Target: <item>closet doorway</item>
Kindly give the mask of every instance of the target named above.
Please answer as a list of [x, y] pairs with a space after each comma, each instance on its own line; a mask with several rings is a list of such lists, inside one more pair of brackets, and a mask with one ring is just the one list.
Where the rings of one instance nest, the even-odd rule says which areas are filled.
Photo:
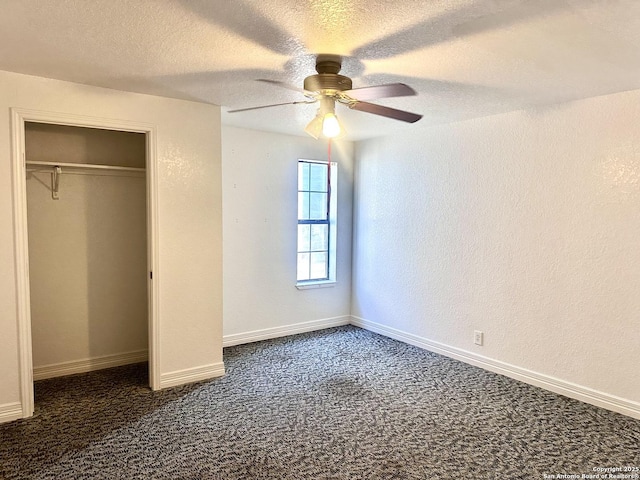
[[34, 409], [33, 381], [58, 376], [149, 360], [149, 383], [152, 389], [159, 389], [159, 359], [157, 317], [156, 220], [155, 129], [150, 125], [13, 109], [12, 113], [14, 168], [14, 194], [18, 288], [19, 346], [22, 417], [32, 416]]

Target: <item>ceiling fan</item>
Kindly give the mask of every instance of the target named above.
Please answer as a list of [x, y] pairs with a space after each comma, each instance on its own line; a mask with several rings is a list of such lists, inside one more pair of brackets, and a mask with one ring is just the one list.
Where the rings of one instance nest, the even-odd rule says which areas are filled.
[[316, 59], [316, 68], [317, 74], [306, 77], [302, 89], [279, 81], [263, 79], [258, 80], [302, 93], [308, 99], [304, 100], [231, 110], [227, 113], [234, 113], [278, 106], [287, 105], [319, 103], [318, 113], [305, 129], [308, 134], [317, 139], [322, 135], [329, 138], [335, 137], [345, 132], [335, 114], [336, 102], [349, 108], [410, 123], [414, 123], [421, 119], [422, 115], [371, 103], [365, 101], [383, 98], [417, 95], [416, 91], [404, 83], [396, 83], [357, 88], [352, 88], [352, 80], [348, 77], [339, 74], [342, 64], [342, 58], [337, 55], [320, 54]]

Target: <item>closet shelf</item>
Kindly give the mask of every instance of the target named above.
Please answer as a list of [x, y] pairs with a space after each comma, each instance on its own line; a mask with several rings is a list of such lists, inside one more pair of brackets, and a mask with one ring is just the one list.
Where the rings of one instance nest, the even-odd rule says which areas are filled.
[[54, 162], [38, 161], [25, 161], [27, 166], [61, 167], [100, 170], [122, 171], [133, 172], [145, 172], [145, 168], [104, 165], [77, 163]]

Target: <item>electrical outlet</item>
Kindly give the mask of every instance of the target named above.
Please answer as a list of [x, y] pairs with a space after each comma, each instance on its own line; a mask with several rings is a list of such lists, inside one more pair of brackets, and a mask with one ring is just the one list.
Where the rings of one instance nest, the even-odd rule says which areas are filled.
[[477, 345], [482, 346], [483, 344], [483, 332], [481, 331], [476, 331], [478, 330], [474, 331], [474, 343]]

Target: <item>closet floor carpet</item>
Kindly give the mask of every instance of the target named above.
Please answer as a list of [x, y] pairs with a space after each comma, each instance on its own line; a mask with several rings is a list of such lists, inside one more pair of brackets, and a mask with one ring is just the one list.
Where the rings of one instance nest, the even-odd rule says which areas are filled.
[[[147, 386], [146, 364], [133, 365], [36, 383], [36, 413], [33, 418], [0, 425], [0, 479], [35, 479], [449, 479], [638, 478], [640, 463], [640, 422], [353, 327], [346, 326], [225, 349], [226, 377], [153, 393]], [[586, 477], [598, 473], [597, 468], [631, 468], [626, 477]]]

